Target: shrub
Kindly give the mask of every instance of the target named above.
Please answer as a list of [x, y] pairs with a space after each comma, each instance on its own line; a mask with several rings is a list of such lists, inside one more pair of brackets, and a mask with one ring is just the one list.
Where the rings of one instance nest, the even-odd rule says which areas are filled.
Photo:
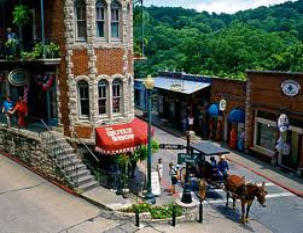
[[[120, 210], [123, 212], [131, 213], [135, 213], [137, 208], [139, 211], [139, 213], [148, 212], [150, 212], [152, 219], [162, 219], [171, 218], [172, 216], [173, 208], [174, 204], [173, 203], [171, 204], [160, 206], [156, 206], [154, 207], [147, 203], [141, 203], [135, 205], [135, 204], [130, 207], [126, 209]], [[176, 212], [176, 216], [178, 217], [182, 215], [182, 207], [176, 205], [175, 208]]]

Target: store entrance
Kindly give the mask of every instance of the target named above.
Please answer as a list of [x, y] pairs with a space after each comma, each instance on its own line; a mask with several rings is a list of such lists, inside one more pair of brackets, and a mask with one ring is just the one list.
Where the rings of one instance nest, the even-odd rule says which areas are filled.
[[300, 160], [300, 155], [301, 153], [300, 148], [302, 148], [302, 144], [303, 134], [299, 134], [298, 132], [292, 131], [288, 131], [283, 134], [283, 138], [290, 147], [290, 153], [287, 155], [282, 155], [282, 161], [281, 159], [282, 165], [283, 165], [289, 168], [296, 170], [298, 167]]

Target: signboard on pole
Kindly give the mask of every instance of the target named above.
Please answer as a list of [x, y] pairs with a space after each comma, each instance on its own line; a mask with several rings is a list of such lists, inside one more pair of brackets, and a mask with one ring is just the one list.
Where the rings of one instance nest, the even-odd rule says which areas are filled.
[[284, 132], [288, 130], [289, 126], [289, 119], [287, 115], [285, 114], [281, 114], [279, 118], [278, 117], [278, 121], [277, 124], [280, 132]]
[[227, 101], [225, 99], [221, 99], [219, 105], [219, 110], [221, 111], [225, 111], [227, 106]]
[[151, 172], [151, 186], [152, 192], [155, 196], [159, 196], [161, 195], [161, 191], [159, 179], [158, 172]]
[[181, 150], [186, 148], [186, 146], [179, 144], [160, 144], [159, 147], [160, 149], [175, 150]]
[[186, 162], [189, 163], [197, 163], [199, 158], [199, 153], [185, 154], [187, 153], [178, 153], [178, 158], [177, 162], [178, 164], [182, 164]]

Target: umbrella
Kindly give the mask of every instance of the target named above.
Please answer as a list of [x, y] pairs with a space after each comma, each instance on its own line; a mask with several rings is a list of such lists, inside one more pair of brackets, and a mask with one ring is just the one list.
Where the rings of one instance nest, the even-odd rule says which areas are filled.
[[211, 104], [207, 111], [208, 115], [212, 117], [216, 117], [218, 116], [220, 112], [218, 104]]
[[234, 123], [244, 123], [245, 121], [245, 112], [243, 110], [239, 109], [234, 109], [229, 113], [228, 117], [228, 121]]

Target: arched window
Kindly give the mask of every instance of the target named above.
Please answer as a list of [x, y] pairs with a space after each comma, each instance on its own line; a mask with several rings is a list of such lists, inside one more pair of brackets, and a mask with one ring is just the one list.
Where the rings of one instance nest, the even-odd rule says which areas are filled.
[[89, 115], [89, 87], [87, 82], [83, 80], [80, 80], [77, 85], [78, 93], [78, 101], [79, 115], [82, 117], [88, 117]]
[[107, 113], [107, 105], [108, 89], [108, 85], [107, 81], [103, 80], [100, 80], [98, 84], [98, 99], [99, 111], [99, 115], [103, 115]]
[[122, 81], [117, 79], [115, 79], [112, 84], [113, 96], [113, 113], [120, 113], [121, 111], [122, 94]]
[[96, 36], [100, 38], [104, 38], [106, 35], [106, 11], [106, 4], [104, 0], [97, 0], [96, 5]]
[[120, 34], [121, 16], [121, 10], [122, 8], [120, 3], [116, 1], [113, 1], [111, 4], [111, 37], [116, 39], [120, 38]]
[[76, 27], [76, 36], [77, 40], [86, 40], [87, 31], [86, 14], [86, 5], [84, 0], [76, 0], [75, 4], [76, 22], [75, 21]]

